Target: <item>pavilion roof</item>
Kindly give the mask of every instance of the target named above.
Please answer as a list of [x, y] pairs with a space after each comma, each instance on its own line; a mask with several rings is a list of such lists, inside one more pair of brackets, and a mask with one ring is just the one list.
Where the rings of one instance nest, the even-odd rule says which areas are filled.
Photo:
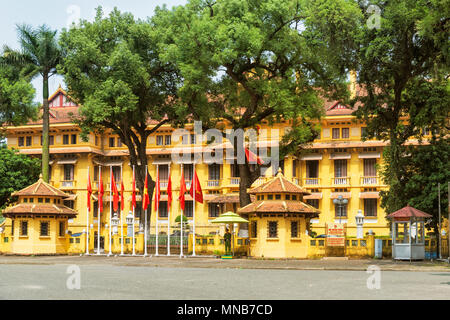
[[42, 179], [42, 174], [41, 176], [37, 182], [19, 191], [13, 193], [12, 196], [49, 196], [61, 198], [67, 198], [70, 196], [69, 195], [63, 192], [47, 183]]
[[255, 194], [278, 193], [288, 193], [310, 195], [311, 193], [304, 189], [300, 186], [291, 182], [284, 177], [280, 169], [275, 177], [259, 186], [253, 188], [248, 191], [249, 194]]
[[77, 212], [65, 206], [60, 204], [40, 203], [32, 204], [34, 203], [20, 203], [16, 205], [5, 210], [4, 213], [5, 217], [9, 217], [14, 216], [18, 214], [42, 214], [61, 215], [68, 216], [72, 218], [77, 216]]
[[433, 216], [422, 211], [412, 207], [408, 204], [407, 206], [403, 208], [388, 215], [387, 218], [404, 218], [417, 217], [430, 218]]
[[267, 200], [265, 201], [257, 201], [250, 204], [238, 210], [239, 213], [301, 213], [310, 214], [316, 216], [321, 212], [319, 210], [307, 204], [300, 201], [290, 200]]

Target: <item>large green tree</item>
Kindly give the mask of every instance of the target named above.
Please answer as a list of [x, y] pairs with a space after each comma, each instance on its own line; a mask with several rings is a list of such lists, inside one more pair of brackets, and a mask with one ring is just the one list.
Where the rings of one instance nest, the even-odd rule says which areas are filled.
[[[174, 118], [177, 103], [176, 96], [178, 77], [172, 64], [160, 62], [156, 35], [147, 21], [134, 19], [131, 13], [122, 13], [115, 9], [106, 18], [99, 7], [94, 22], [81, 21], [79, 26], [62, 32], [60, 41], [64, 54], [64, 58], [60, 68], [68, 88], [68, 93], [81, 105], [79, 115], [74, 119], [82, 128], [85, 137], [87, 133], [108, 129], [119, 135], [120, 139], [128, 148], [131, 164], [136, 166], [136, 184], [142, 195], [147, 161], [146, 148], [148, 137], [164, 124]], [[151, 179], [149, 190], [151, 194], [155, 183]]]
[[20, 50], [14, 50], [8, 47], [4, 47], [3, 61], [8, 64], [22, 69], [22, 74], [31, 80], [38, 76], [42, 77], [43, 90], [42, 115], [43, 122], [42, 135], [42, 172], [44, 181], [48, 182], [49, 178], [49, 104], [48, 100], [49, 94], [49, 78], [56, 73], [56, 66], [61, 62], [61, 53], [57, 39], [57, 31], [51, 30], [48, 26], [44, 25], [37, 28], [33, 28], [28, 25], [19, 25], [17, 27], [19, 38]]
[[11, 195], [14, 191], [20, 190], [28, 186], [37, 181], [40, 173], [40, 159], [32, 158], [27, 155], [21, 154], [16, 150], [8, 149], [5, 143], [0, 143], [0, 220], [1, 218], [1, 211], [15, 200]]
[[[224, 129], [223, 121], [227, 122], [234, 130], [255, 128], [261, 121], [279, 122], [289, 119], [293, 121], [292, 129], [284, 141], [280, 159], [287, 152], [293, 152], [301, 145], [314, 139], [317, 133], [308, 121], [320, 117], [322, 109], [322, 97], [344, 98], [346, 93], [346, 66], [352, 66], [352, 34], [360, 22], [361, 13], [354, 2], [342, 0], [334, 1], [266, 0], [189, 0], [187, 5], [175, 7], [170, 10], [165, 7], [158, 8], [152, 20], [161, 41], [163, 59], [177, 64], [183, 77], [183, 85], [177, 93], [186, 105], [185, 114], [202, 121], [203, 129], [213, 128]], [[246, 191], [260, 175], [261, 165], [251, 165], [245, 158], [245, 163], [238, 164], [240, 180], [240, 206], [250, 203], [250, 198]], [[244, 142], [236, 137], [225, 136], [233, 144], [235, 155]]]
[[[358, 64], [357, 70], [359, 83], [361, 90], [354, 102], [361, 105], [355, 113], [357, 117], [367, 123], [367, 138], [376, 137], [389, 143], [384, 152], [386, 163], [381, 172], [382, 179], [389, 187], [389, 192], [382, 192], [382, 206], [389, 213], [397, 210], [409, 203], [407, 197], [397, 196], [406, 194], [404, 188], [410, 181], [412, 175], [405, 173], [405, 158], [409, 152], [404, 144], [411, 138], [422, 139], [423, 130], [428, 128], [436, 140], [448, 134], [448, 117], [450, 110], [450, 103], [448, 69], [449, 55], [448, 36], [450, 29], [449, 8], [442, 0], [399, 0], [395, 1], [371, 1], [370, 5], [378, 6], [379, 26], [370, 23], [363, 25], [358, 36], [359, 48], [357, 52]], [[374, 11], [369, 10], [367, 1], [360, 1], [361, 9], [369, 20]]]

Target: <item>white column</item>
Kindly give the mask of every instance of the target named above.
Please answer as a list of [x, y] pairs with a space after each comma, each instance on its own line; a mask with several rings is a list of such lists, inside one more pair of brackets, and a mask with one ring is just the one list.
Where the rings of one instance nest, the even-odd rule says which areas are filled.
[[112, 254], [112, 241], [111, 237], [112, 235], [112, 230], [111, 226], [112, 222], [112, 166], [110, 166], [110, 208], [109, 227], [109, 252], [108, 256]]
[[[101, 254], [100, 253], [100, 232], [101, 216], [101, 212], [102, 208], [100, 208], [100, 193], [98, 193], [98, 225], [97, 244], [97, 255]], [[101, 167], [99, 164], [99, 171], [98, 186], [98, 190], [100, 190], [101, 172]]]

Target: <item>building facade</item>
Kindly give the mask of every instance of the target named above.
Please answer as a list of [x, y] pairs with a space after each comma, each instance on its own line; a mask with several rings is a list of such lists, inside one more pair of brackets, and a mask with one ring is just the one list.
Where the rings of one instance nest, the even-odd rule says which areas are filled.
[[[355, 215], [361, 210], [365, 217], [364, 232], [371, 230], [377, 235], [390, 235], [384, 211], [380, 207], [379, 192], [385, 188], [378, 175], [378, 166], [383, 164], [382, 152], [386, 142], [371, 140], [365, 142], [361, 139], [365, 126], [352, 115], [353, 110], [337, 102], [325, 103], [325, 114], [320, 123], [321, 135], [307, 148], [307, 152], [300, 157], [290, 156], [280, 160], [279, 166], [285, 178], [301, 186], [311, 194], [304, 197], [304, 201], [321, 212], [318, 218], [311, 219], [311, 230], [318, 235], [325, 234], [325, 223], [337, 222], [346, 223], [349, 237], [356, 235]], [[120, 186], [123, 177], [125, 192], [124, 212], [119, 216], [122, 224], [131, 209], [132, 168], [127, 149], [118, 136], [106, 131], [102, 134], [89, 134], [87, 143], [80, 138], [81, 129], [71, 122], [70, 114], [77, 114], [78, 106], [71, 102], [64, 90], [60, 88], [50, 98], [50, 184], [70, 195], [63, 203], [78, 212], [77, 217], [69, 220], [69, 228], [74, 234], [86, 229], [87, 178], [89, 173], [92, 182], [94, 203], [89, 219], [90, 239], [97, 239], [99, 223], [102, 242], [108, 233], [110, 214], [110, 170], [114, 174], [116, 183]], [[232, 159], [227, 159], [225, 150], [222, 164], [186, 161], [182, 164], [172, 163], [171, 152], [175, 147], [195, 151], [208, 149], [205, 138], [200, 144], [193, 133], [193, 125], [187, 124], [185, 129], [189, 131], [180, 141], [173, 141], [172, 134], [174, 130], [170, 125], [164, 125], [148, 138], [147, 153], [150, 173], [154, 179], [159, 167], [162, 194], [159, 215], [152, 214], [150, 232], [154, 234], [158, 225], [158, 232], [167, 232], [168, 225], [174, 225], [180, 210], [178, 199], [179, 181], [183, 165], [186, 183], [189, 190], [194, 168], [197, 172], [203, 189], [204, 204], [195, 203], [195, 226], [197, 234], [210, 234], [219, 228], [209, 222], [220, 214], [230, 210], [236, 212], [239, 208], [239, 175]], [[22, 153], [37, 157], [41, 156], [42, 122], [38, 121], [21, 126], [7, 128], [7, 139], [8, 147], [17, 149]], [[289, 120], [275, 125], [263, 121], [259, 127], [268, 133], [263, 141], [258, 141], [259, 147], [276, 143], [290, 126]], [[98, 182], [100, 170], [105, 190], [103, 213], [98, 217]], [[169, 174], [172, 178], [172, 189], [175, 194], [170, 212], [168, 212], [166, 191]], [[194, 204], [188, 195], [184, 214], [193, 225]], [[263, 183], [277, 172], [277, 168], [273, 168], [256, 181], [253, 186]], [[334, 204], [332, 200], [340, 196], [348, 200], [348, 204], [341, 206]], [[6, 232], [12, 223], [6, 219]], [[92, 241], [91, 251], [98, 241]]]

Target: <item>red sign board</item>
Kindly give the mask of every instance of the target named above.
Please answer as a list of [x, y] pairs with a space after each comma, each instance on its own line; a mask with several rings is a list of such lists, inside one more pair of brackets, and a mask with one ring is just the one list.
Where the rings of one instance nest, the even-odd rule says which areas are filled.
[[345, 246], [345, 228], [344, 224], [332, 223], [334, 224], [328, 224], [327, 227], [327, 246]]

